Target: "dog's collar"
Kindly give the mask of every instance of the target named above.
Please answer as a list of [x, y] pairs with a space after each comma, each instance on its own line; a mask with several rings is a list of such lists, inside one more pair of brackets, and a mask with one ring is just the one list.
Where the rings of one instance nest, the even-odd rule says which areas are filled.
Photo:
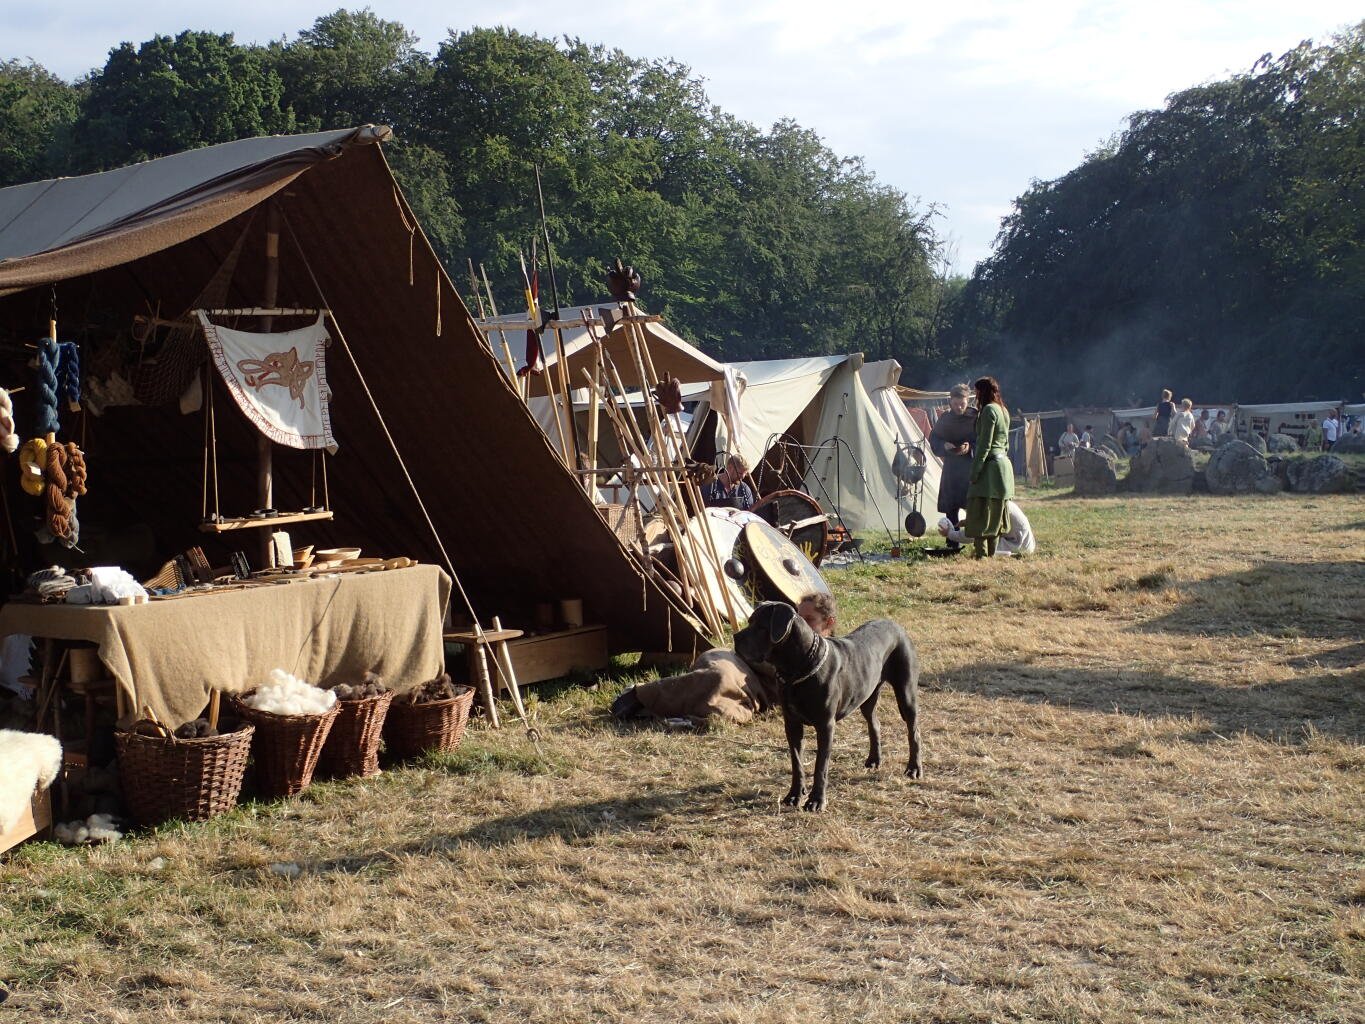
[[[816, 675], [821, 668], [829, 653], [829, 645], [819, 633], [813, 633], [814, 641], [812, 647], [806, 652], [808, 661], [813, 660], [812, 667], [804, 674], [798, 678], [788, 682], [787, 686], [794, 687]], [[818, 654], [814, 653], [818, 650]]]

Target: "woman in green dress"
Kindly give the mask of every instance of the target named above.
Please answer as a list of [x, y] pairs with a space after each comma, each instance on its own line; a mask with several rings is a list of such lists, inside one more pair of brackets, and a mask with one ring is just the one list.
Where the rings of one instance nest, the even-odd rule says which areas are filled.
[[1006, 502], [1014, 497], [1014, 476], [1008, 453], [1009, 415], [1002, 400], [999, 385], [993, 377], [983, 377], [974, 382], [978, 411], [971, 479], [967, 494], [967, 511], [964, 533], [974, 541], [974, 557], [980, 558], [995, 555], [999, 535], [1008, 531], [1009, 523]]

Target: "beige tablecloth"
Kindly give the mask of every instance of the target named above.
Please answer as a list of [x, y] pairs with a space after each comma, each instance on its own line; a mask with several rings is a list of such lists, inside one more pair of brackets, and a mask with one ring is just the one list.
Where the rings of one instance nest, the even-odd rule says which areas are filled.
[[88, 641], [98, 645], [100, 658], [136, 708], [148, 704], [162, 721], [174, 726], [197, 717], [205, 707], [211, 687], [236, 693], [264, 683], [271, 669], [283, 668], [314, 684], [329, 685], [373, 669], [395, 690], [408, 689], [441, 673], [443, 664], [442, 624], [450, 591], [450, 578], [436, 566], [421, 565], [403, 569], [314, 579], [157, 601], [137, 606], [40, 605], [11, 602], [0, 608], [0, 636], [19, 633], [41, 638]]

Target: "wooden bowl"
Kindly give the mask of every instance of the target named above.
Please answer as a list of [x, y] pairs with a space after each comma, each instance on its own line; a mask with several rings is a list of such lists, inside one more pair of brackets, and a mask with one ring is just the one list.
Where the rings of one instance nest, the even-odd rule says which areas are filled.
[[318, 563], [326, 563], [339, 562], [359, 558], [361, 548], [337, 548], [335, 549], [319, 549], [314, 552], [314, 560]]
[[301, 570], [309, 568], [313, 561], [313, 545], [309, 545], [295, 549], [292, 551], [294, 567]]

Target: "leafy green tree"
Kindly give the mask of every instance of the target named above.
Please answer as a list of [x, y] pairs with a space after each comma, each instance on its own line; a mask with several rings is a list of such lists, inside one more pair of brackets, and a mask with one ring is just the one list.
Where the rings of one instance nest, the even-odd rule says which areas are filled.
[[13, 59], [0, 61], [0, 187], [39, 179], [60, 173], [65, 145], [69, 144], [69, 129], [76, 118], [79, 105], [79, 89], [66, 83], [35, 62]]
[[282, 104], [283, 86], [264, 49], [236, 45], [231, 34], [185, 31], [173, 36], [158, 35], [136, 47], [126, 42], [112, 50], [104, 68], [90, 79], [89, 93], [75, 130], [74, 161], [81, 170], [96, 170], [246, 137], [292, 131], [296, 125], [291, 111]]
[[341, 9], [319, 18], [290, 44], [275, 46], [276, 65], [298, 124], [304, 130], [340, 129], [369, 123], [391, 125], [402, 139], [421, 129], [425, 91], [431, 80], [431, 62], [417, 47], [418, 39], [399, 23], [381, 19], [370, 10], [352, 11]]
[[1164, 386], [1202, 401], [1355, 396], [1365, 385], [1365, 290], [1361, 290], [1365, 186], [1365, 59], [1362, 24], [1322, 46], [1305, 44], [1275, 59], [1263, 57], [1248, 73], [1174, 94], [1161, 110], [1136, 112], [1120, 137], [1060, 179], [1034, 183], [1005, 220], [992, 257], [979, 266], [963, 297], [964, 307], [950, 331], [968, 344], [972, 363], [1013, 375], [1020, 392], [1039, 406], [1081, 401], [1145, 402]]

